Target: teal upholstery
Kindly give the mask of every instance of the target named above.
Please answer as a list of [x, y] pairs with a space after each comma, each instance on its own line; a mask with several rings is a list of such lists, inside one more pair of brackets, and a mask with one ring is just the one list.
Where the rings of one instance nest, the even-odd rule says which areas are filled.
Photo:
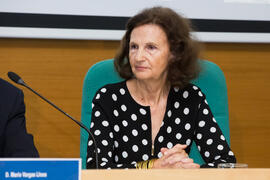
[[[199, 60], [202, 70], [198, 78], [191, 82], [195, 84], [200, 87], [205, 94], [206, 98], [215, 118], [229, 144], [230, 143], [229, 130], [228, 102], [227, 93], [227, 89], [224, 75], [220, 68], [215, 64], [206, 60]], [[92, 66], [87, 73], [84, 80], [82, 96], [82, 110], [81, 119], [82, 123], [89, 127], [90, 127], [91, 115], [91, 105], [92, 99], [96, 91], [100, 88], [106, 84], [118, 82], [124, 80], [119, 77], [114, 68], [113, 59], [112, 59], [99, 62]], [[85, 169], [86, 163], [87, 147], [88, 135], [86, 131], [82, 129], [81, 131], [80, 146], [80, 156], [82, 159], [82, 168]], [[204, 162], [198, 151], [196, 146], [193, 141], [191, 149], [190, 155], [196, 163], [203, 164]]]

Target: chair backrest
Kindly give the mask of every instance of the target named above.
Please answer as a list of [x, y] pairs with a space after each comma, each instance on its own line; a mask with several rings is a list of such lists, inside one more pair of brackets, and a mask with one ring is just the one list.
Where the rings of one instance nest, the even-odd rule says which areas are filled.
[[[202, 89], [206, 96], [206, 98], [215, 118], [229, 144], [230, 143], [229, 130], [229, 121], [228, 106], [227, 89], [224, 75], [220, 68], [215, 64], [209, 61], [205, 60], [199, 60], [200, 64], [202, 68], [202, 70], [197, 79], [193, 80], [192, 83], [193, 83]], [[111, 83], [115, 83], [123, 80], [119, 76], [115, 70], [113, 63], [113, 59], [98, 62], [90, 68], [85, 77], [83, 85], [82, 104], [82, 110], [81, 119], [82, 123], [90, 128], [92, 106], [91, 106], [93, 97], [98, 89], [107, 84]], [[81, 130], [80, 145], [80, 156], [82, 159], [82, 168], [85, 169], [86, 165], [87, 145], [88, 137], [88, 133], [83, 129]], [[204, 162], [195, 144], [193, 142], [190, 153], [190, 157], [193, 158], [196, 163], [203, 164]]]

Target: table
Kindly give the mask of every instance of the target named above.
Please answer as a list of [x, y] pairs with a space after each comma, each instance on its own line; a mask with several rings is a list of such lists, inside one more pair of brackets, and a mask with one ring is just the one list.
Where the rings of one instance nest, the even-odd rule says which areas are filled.
[[164, 170], [159, 170], [155, 169], [149, 170], [138, 170], [134, 169], [130, 170], [82, 170], [82, 180], [175, 180], [233, 180], [270, 180], [270, 168], [246, 168], [244, 169], [180, 169], [172, 170], [168, 169]]

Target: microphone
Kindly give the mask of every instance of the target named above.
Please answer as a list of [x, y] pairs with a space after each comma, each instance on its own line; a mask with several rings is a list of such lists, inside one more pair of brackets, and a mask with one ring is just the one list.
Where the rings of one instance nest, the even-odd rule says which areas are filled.
[[38, 93], [30, 87], [22, 80], [20, 76], [13, 72], [8, 72], [8, 74], [7, 74], [10, 79], [16, 83], [23, 86], [27, 88], [41, 98], [55, 108], [59, 111], [61, 112], [72, 120], [82, 128], [88, 132], [88, 133], [91, 137], [93, 141], [95, 147], [96, 164], [96, 169], [99, 169], [98, 164], [98, 156], [97, 145], [95, 139], [93, 135], [87, 127], [82, 123], [76, 120], [71, 116], [58, 107], [47, 99]]

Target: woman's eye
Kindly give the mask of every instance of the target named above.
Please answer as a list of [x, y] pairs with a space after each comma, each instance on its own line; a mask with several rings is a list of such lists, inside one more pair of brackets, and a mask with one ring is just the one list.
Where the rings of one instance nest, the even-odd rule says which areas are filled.
[[148, 49], [153, 50], [157, 48], [153, 45], [148, 45]]
[[130, 45], [130, 49], [137, 49], [137, 45]]

